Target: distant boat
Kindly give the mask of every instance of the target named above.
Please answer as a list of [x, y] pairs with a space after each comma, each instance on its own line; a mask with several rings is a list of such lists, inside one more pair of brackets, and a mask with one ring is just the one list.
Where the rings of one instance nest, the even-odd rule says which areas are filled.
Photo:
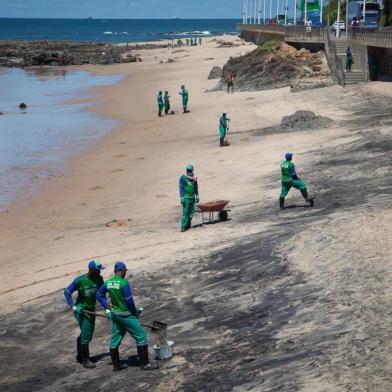
[[88, 20], [93, 20], [93, 18], [94, 17], [90, 16], [89, 15]]
[[180, 18], [176, 16], [172, 17], [173, 20], [179, 20]]

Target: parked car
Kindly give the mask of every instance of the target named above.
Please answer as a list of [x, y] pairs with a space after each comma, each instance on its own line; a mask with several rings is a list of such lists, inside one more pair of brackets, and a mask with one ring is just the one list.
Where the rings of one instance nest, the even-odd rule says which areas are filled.
[[[336, 31], [338, 28], [338, 23], [336, 20], [331, 26], [331, 30], [334, 31]], [[340, 21], [340, 29], [341, 31], [346, 29], [345, 24], [345, 22], [344, 21]]]

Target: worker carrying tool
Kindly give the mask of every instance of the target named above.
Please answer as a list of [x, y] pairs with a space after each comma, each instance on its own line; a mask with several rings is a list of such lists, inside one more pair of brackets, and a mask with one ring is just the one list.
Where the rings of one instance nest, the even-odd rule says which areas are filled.
[[158, 116], [160, 117], [162, 116], [162, 112], [164, 105], [164, 99], [162, 93], [162, 91], [159, 91], [157, 98], [158, 108]]
[[284, 205], [285, 199], [291, 187], [293, 187], [300, 190], [302, 195], [309, 206], [312, 207], [314, 206], [314, 202], [313, 198], [309, 198], [308, 191], [307, 193], [306, 184], [302, 180], [298, 178], [294, 164], [292, 163], [293, 153], [287, 152], [285, 155], [285, 160], [281, 162], [281, 166], [282, 184], [280, 197], [279, 199], [280, 209], [284, 209]]
[[181, 92], [179, 93], [182, 97], [182, 101], [183, 113], [189, 113], [188, 107], [189, 93], [185, 86], [183, 84], [181, 87]]
[[169, 91], [165, 91], [164, 98], [164, 105], [165, 115], [167, 115], [169, 114], [170, 106], [171, 108], [170, 103], [170, 96], [168, 92]]
[[[80, 334], [77, 339], [77, 353], [76, 360], [86, 368], [95, 368], [96, 366], [89, 358], [89, 344], [91, 341], [93, 336], [95, 325], [95, 315], [84, 313], [84, 310], [91, 312], [95, 312], [96, 296], [96, 292], [103, 284], [103, 279], [100, 274], [104, 268], [101, 263], [95, 260], [93, 260], [88, 263], [88, 270], [87, 274], [82, 275], [73, 280], [73, 281], [64, 291], [65, 298], [68, 304], [73, 311], [75, 317], [79, 324], [80, 330]], [[74, 302], [72, 295], [76, 290], [78, 293], [77, 300]]]
[[[135, 339], [141, 368], [143, 370], [151, 370], [159, 368], [156, 364], [150, 363], [149, 359], [147, 335], [144, 329], [138, 320], [142, 310], [141, 308], [136, 308], [133, 298], [131, 288], [129, 283], [125, 278], [127, 267], [122, 261], [117, 261], [114, 267], [114, 276], [105, 281], [98, 291], [97, 296], [98, 301], [105, 309], [108, 318], [112, 320], [112, 336], [110, 346], [110, 353], [114, 371], [119, 371], [124, 369], [128, 366], [120, 362], [119, 353], [119, 347], [126, 332], [127, 332]], [[106, 298], [107, 292], [111, 300], [110, 306]]]
[[188, 165], [186, 168], [186, 174], [182, 175], [179, 180], [179, 190], [181, 201], [183, 208], [183, 212], [181, 222], [181, 232], [187, 231], [191, 226], [191, 222], [195, 212], [195, 207], [199, 200], [199, 193], [198, 186], [197, 177], [194, 176], [194, 169], [193, 165]]
[[229, 129], [229, 125], [230, 119], [228, 118], [226, 113], [223, 113], [220, 118], [219, 128], [220, 138], [220, 147], [227, 146], [231, 145], [229, 143], [225, 138], [227, 134]]

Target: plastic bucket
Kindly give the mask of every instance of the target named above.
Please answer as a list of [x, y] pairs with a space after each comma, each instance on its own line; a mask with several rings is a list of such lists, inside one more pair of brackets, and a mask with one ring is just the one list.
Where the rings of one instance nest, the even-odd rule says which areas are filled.
[[157, 345], [154, 345], [154, 351], [156, 355], [156, 359], [162, 360], [171, 358], [173, 356], [174, 350], [174, 342], [172, 341], [167, 341], [167, 345], [162, 347], [158, 347]]

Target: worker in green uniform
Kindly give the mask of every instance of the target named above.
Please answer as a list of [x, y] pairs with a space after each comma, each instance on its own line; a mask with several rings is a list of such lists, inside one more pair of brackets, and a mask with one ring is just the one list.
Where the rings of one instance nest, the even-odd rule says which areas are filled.
[[183, 212], [181, 222], [181, 232], [185, 232], [187, 230], [191, 227], [191, 222], [195, 212], [195, 207], [199, 200], [199, 195], [197, 177], [194, 176], [194, 170], [193, 165], [188, 165], [186, 168], [186, 173], [180, 177], [179, 184], [179, 188], [181, 203], [183, 207]]
[[307, 190], [306, 185], [302, 180], [298, 178], [296, 171], [295, 166], [292, 161], [293, 154], [289, 152], [285, 154], [285, 160], [281, 162], [281, 169], [282, 181], [281, 192], [279, 201], [280, 205], [280, 209], [284, 209], [284, 205], [285, 199], [291, 187], [293, 187], [300, 190], [302, 195], [309, 206], [312, 207], [314, 206], [314, 202], [313, 198], [309, 198]]
[[170, 105], [170, 94], [169, 96], [168, 91], [165, 91], [164, 98], [164, 108], [166, 116], [168, 113], [169, 115]]
[[160, 117], [162, 116], [162, 112], [164, 105], [164, 101], [162, 93], [162, 91], [159, 91], [157, 98], [158, 108], [158, 116]]
[[221, 117], [220, 118], [219, 126], [220, 140], [220, 147], [227, 146], [230, 144], [227, 142], [225, 142], [225, 138], [228, 130], [229, 129], [229, 125], [230, 119], [228, 118], [226, 113], [223, 113]]
[[179, 93], [182, 97], [182, 101], [183, 113], [188, 113], [189, 111], [187, 107], [188, 105], [189, 96], [189, 92], [188, 91], [184, 85], [182, 85], [181, 88], [181, 92]]
[[[97, 260], [91, 260], [88, 265], [88, 272], [76, 278], [64, 291], [65, 298], [68, 304], [73, 311], [75, 317], [79, 324], [80, 330], [80, 334], [77, 339], [77, 353], [76, 360], [86, 368], [93, 368], [96, 366], [89, 358], [89, 344], [93, 336], [95, 325], [95, 316], [84, 312], [84, 311], [95, 312], [96, 297], [96, 293], [103, 283], [103, 279], [101, 276], [101, 270], [105, 268]], [[77, 300], [74, 302], [72, 295], [76, 290], [78, 293]]]
[[199, 40], [199, 44], [201, 47], [202, 43], [202, 39], [200, 36]]
[[189, 38], [186, 38], [186, 45], [189, 46], [189, 40], [190, 42]]
[[[119, 261], [114, 265], [114, 276], [107, 280], [105, 282], [97, 292], [97, 298], [101, 305], [105, 308], [108, 318], [112, 320], [112, 336], [110, 346], [110, 353], [114, 371], [119, 371], [125, 369], [128, 365], [120, 363], [119, 352], [119, 347], [123, 338], [127, 332], [135, 339], [141, 368], [143, 370], [151, 370], [159, 368], [156, 364], [150, 363], [149, 359], [147, 335], [144, 329], [138, 320], [142, 310], [137, 308], [134, 302], [131, 289], [129, 282], [125, 278], [127, 267], [123, 262]], [[107, 302], [106, 293], [110, 295], [111, 305]]]

